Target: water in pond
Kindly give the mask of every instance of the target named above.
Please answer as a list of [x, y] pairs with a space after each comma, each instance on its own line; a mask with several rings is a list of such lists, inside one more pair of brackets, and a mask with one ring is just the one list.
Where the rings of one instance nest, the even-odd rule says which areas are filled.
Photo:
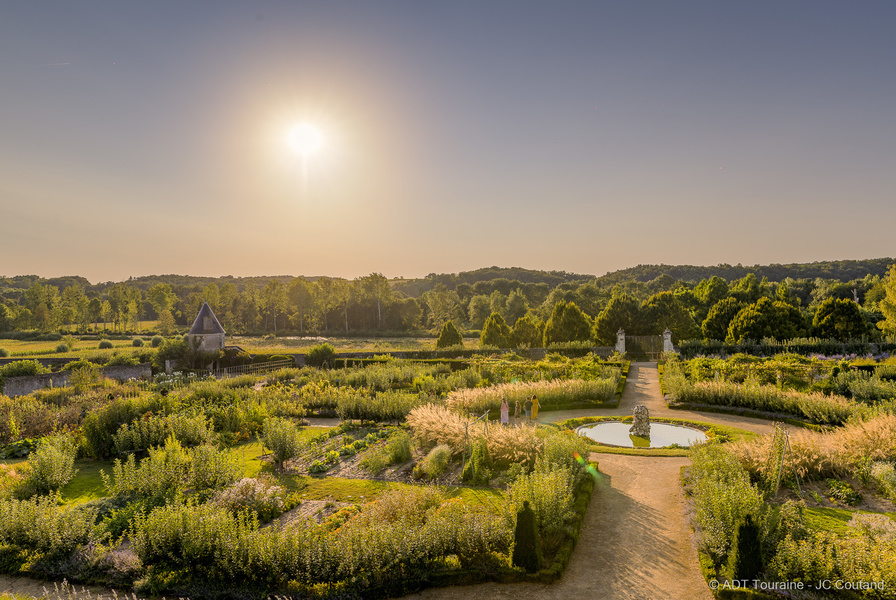
[[623, 447], [641, 447], [660, 448], [676, 444], [683, 447], [688, 447], [693, 443], [705, 441], [708, 439], [704, 432], [684, 426], [653, 422], [650, 423], [650, 439], [630, 435], [629, 430], [632, 424], [619, 422], [611, 421], [582, 426], [577, 429], [577, 433], [598, 442], [609, 445]]

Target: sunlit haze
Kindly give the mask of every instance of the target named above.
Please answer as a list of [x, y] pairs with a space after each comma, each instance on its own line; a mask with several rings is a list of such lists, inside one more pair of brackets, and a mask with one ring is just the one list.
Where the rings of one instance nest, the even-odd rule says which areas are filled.
[[780, 263], [881, 257], [894, 255], [896, 123], [896, 4], [884, 2], [172, 2], [34, 2], [0, 4], [0, 275], [83, 275], [93, 282], [164, 273], [247, 276], [265, 274], [412, 277], [498, 265], [596, 274], [642, 264]]

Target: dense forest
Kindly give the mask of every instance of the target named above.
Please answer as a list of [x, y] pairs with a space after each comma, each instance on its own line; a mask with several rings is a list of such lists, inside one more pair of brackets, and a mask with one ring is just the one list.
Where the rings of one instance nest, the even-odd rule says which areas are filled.
[[633, 334], [654, 334], [670, 328], [676, 341], [687, 339], [733, 340], [814, 336], [841, 339], [893, 335], [890, 312], [896, 310], [896, 259], [879, 259], [746, 267], [726, 265], [712, 267], [692, 266], [642, 265], [598, 277], [562, 272], [493, 267], [455, 274], [431, 274], [421, 279], [388, 279], [378, 272], [351, 280], [327, 277], [204, 277], [161, 275], [94, 284], [79, 276], [44, 279], [36, 276], [0, 277], [0, 332], [15, 336], [27, 332], [136, 332], [147, 328], [167, 334], [188, 329], [203, 302], [208, 302], [228, 332], [262, 334], [403, 334], [439, 331], [448, 320], [469, 333], [484, 330], [498, 343], [534, 345], [556, 341], [592, 341], [597, 344], [612, 344], [619, 327]]

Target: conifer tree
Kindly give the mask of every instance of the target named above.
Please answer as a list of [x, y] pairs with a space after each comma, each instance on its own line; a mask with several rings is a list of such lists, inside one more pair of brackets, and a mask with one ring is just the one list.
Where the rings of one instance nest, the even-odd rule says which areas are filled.
[[446, 321], [441, 330], [436, 346], [438, 348], [445, 348], [464, 345], [462, 336], [451, 320]]
[[880, 300], [879, 307], [880, 311], [884, 316], [884, 320], [880, 321], [877, 325], [885, 335], [896, 337], [896, 264], [890, 266], [887, 276], [882, 281], [885, 293], [885, 297]]
[[508, 348], [510, 344], [511, 331], [501, 314], [497, 312], [493, 312], [488, 318], [485, 323], [480, 336], [480, 342], [481, 346], [487, 346], [499, 348]]

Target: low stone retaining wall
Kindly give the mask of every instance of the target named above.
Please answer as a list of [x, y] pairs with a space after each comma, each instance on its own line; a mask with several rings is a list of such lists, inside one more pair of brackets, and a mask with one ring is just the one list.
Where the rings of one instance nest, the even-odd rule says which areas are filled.
[[[65, 387], [69, 385], [70, 371], [30, 376], [12, 377], [6, 379], [2, 392], [6, 396], [14, 397], [28, 394], [40, 389], [51, 387]], [[105, 377], [122, 381], [130, 379], [151, 378], [151, 366], [148, 362], [138, 365], [117, 366], [102, 368]]]

